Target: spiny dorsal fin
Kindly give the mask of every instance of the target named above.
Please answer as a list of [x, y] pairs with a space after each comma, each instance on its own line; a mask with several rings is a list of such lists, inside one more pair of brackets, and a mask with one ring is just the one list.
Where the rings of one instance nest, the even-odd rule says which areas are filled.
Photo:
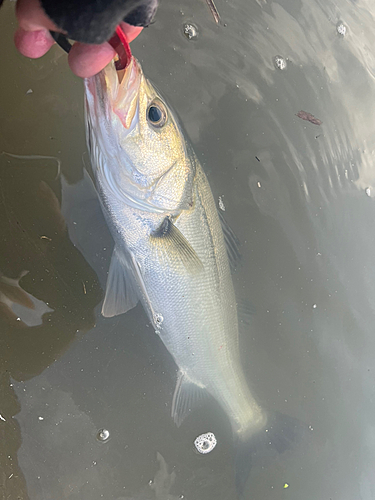
[[247, 328], [252, 325], [254, 314], [255, 316], [255, 309], [253, 305], [246, 299], [241, 299], [237, 301], [237, 310], [239, 326], [240, 330], [244, 328]]
[[218, 210], [219, 218], [221, 223], [228, 256], [230, 264], [232, 271], [233, 271], [237, 268], [239, 263], [241, 259], [241, 255], [239, 249], [240, 244], [239, 240], [235, 234], [226, 221], [222, 213]]

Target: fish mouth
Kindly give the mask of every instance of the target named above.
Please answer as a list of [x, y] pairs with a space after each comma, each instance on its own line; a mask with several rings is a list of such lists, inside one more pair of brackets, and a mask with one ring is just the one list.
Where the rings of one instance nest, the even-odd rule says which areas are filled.
[[117, 69], [116, 66], [117, 61], [113, 60], [98, 74], [85, 80], [86, 94], [88, 107], [88, 113], [93, 116], [104, 118], [108, 124], [112, 122], [113, 113], [119, 118], [123, 127], [129, 132], [137, 112], [139, 91], [142, 77], [142, 71], [139, 64], [132, 55], [125, 68]]
[[130, 129], [138, 107], [138, 99], [142, 76], [142, 71], [136, 59], [132, 56], [125, 69], [116, 70], [116, 62], [115, 67], [116, 75], [118, 79], [117, 92], [112, 101], [112, 110], [120, 119], [122, 124], [126, 129]]

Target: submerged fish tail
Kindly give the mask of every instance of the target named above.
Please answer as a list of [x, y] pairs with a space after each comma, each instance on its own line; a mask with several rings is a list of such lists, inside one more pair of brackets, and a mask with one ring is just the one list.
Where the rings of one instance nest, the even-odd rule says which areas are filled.
[[244, 490], [252, 469], [254, 465], [259, 465], [269, 458], [285, 452], [301, 441], [303, 435], [307, 430], [307, 426], [297, 419], [278, 412], [275, 412], [268, 415], [267, 422], [263, 428], [251, 434], [242, 434], [237, 436], [235, 444], [236, 448], [235, 463], [235, 475], [236, 489], [238, 497], [242, 497]]

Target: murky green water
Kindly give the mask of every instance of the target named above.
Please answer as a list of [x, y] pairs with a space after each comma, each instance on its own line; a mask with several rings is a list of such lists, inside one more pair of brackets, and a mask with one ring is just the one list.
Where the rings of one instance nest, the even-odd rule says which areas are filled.
[[[226, 218], [241, 241], [242, 265], [233, 278], [239, 300], [245, 299], [255, 310], [250, 323], [241, 333], [243, 364], [249, 382], [263, 408], [289, 414], [309, 425], [309, 439], [283, 454], [255, 462], [245, 492], [245, 499], [368, 500], [375, 498], [375, 410], [374, 406], [375, 342], [375, 203], [374, 156], [375, 146], [375, 13], [371, 1], [215, 1], [225, 25], [216, 26], [204, 0], [164, 2], [154, 23], [132, 46], [146, 73], [175, 107], [206, 171], [216, 199], [224, 202]], [[0, 150], [17, 155], [42, 155], [59, 159], [22, 159], [0, 155], [0, 476], [1, 498], [38, 500], [155, 499], [226, 500], [236, 498], [232, 464], [234, 451], [229, 422], [213, 400], [207, 401], [177, 429], [169, 416], [176, 377], [176, 367], [150, 326], [140, 306], [119, 318], [103, 319], [99, 312], [113, 243], [83, 169], [87, 156], [84, 135], [82, 82], [68, 71], [65, 54], [57, 47], [41, 61], [26, 60], [16, 53], [12, 43], [14, 3], [7, 2], [0, 15], [1, 39]], [[219, 440], [216, 449], [208, 455], [197, 455], [193, 443], [196, 436], [211, 430]], [[191, 21], [198, 27], [198, 39], [189, 41], [183, 34], [183, 25]], [[302, 110], [323, 121], [320, 127], [295, 116]], [[287, 61], [285, 70], [276, 69], [273, 58], [279, 55]], [[101, 428], [109, 429], [110, 438], [102, 443], [96, 436]]]

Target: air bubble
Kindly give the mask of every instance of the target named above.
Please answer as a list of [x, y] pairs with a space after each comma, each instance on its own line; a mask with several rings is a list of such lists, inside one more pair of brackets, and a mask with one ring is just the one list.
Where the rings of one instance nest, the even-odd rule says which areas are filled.
[[280, 55], [276, 55], [274, 58], [274, 64], [276, 68], [277, 69], [281, 70], [285, 70], [287, 66], [287, 62], [285, 58], [284, 57]]
[[108, 440], [110, 436], [110, 434], [108, 430], [103, 428], [104, 429], [100, 429], [97, 434], [97, 438], [99, 441], [104, 442]]
[[162, 324], [164, 320], [163, 316], [159, 313], [155, 313], [154, 318], [156, 328], [161, 328]]
[[216, 437], [215, 436], [212, 432], [208, 432], [199, 436], [195, 439], [194, 444], [198, 452], [202, 454], [206, 454], [211, 452], [215, 447], [217, 443]]
[[194, 24], [190, 23], [185, 23], [183, 26], [183, 32], [185, 36], [188, 40], [193, 40], [197, 39], [198, 35], [198, 29]]
[[345, 24], [341, 21], [339, 21], [336, 26], [337, 33], [341, 36], [344, 37], [347, 33], [347, 28]]
[[370, 187], [366, 187], [365, 192], [365, 194], [369, 197], [371, 197], [371, 189]]

